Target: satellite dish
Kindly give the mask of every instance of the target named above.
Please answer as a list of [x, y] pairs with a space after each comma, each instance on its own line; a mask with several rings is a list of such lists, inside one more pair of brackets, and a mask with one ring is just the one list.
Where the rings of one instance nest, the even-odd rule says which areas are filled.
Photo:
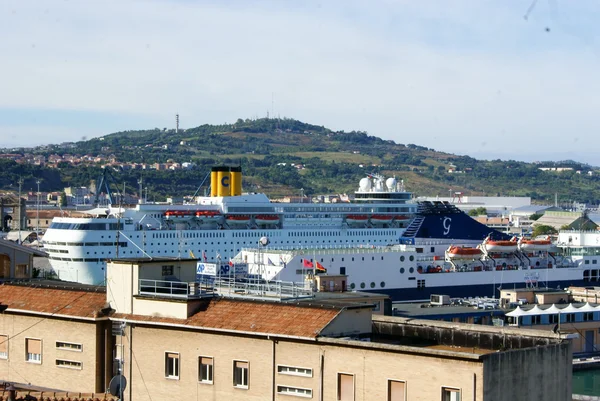
[[122, 392], [126, 389], [127, 382], [126, 378], [122, 375], [115, 375], [111, 380], [109, 384], [109, 391], [111, 395], [116, 396], [120, 396]]
[[260, 245], [265, 246], [267, 246], [269, 244], [269, 240], [268, 237], [264, 236], [262, 237], [261, 237], [259, 241]]

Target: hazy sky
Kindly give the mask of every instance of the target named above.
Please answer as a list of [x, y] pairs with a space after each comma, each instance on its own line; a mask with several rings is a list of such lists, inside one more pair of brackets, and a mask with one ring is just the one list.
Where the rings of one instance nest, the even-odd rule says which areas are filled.
[[172, 0], [139, 1], [1, 0], [0, 9], [0, 147], [27, 146], [78, 140], [129, 129], [174, 127], [174, 115], [179, 112], [182, 128], [209, 123], [233, 122], [238, 118], [264, 117], [268, 112], [339, 130], [363, 130], [372, 135], [482, 159], [557, 160], [569, 158], [600, 165], [600, 78], [600, 2], [596, 0], [538, 0], [526, 19], [532, 0], [278, 1], [216, 0], [212, 1]]

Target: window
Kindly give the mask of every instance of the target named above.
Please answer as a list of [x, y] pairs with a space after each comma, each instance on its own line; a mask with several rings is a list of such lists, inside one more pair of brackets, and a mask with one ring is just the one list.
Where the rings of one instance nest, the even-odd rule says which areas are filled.
[[165, 377], [172, 379], [179, 379], [179, 354], [171, 352], [165, 352]]
[[442, 388], [442, 401], [460, 401], [461, 399], [460, 391], [459, 389], [449, 388]]
[[233, 386], [239, 388], [243, 388], [248, 389], [249, 369], [249, 363], [246, 361], [234, 361], [233, 370]]
[[569, 314], [566, 314], [566, 322], [575, 322], [575, 314], [571, 313], [567, 313]]
[[66, 368], [82, 370], [82, 363], [78, 361], [63, 360], [57, 359], [55, 362], [56, 366], [59, 367]]
[[25, 339], [26, 345], [26, 361], [34, 363], [41, 363], [42, 349], [42, 341], [39, 339], [35, 339], [27, 338]]
[[592, 321], [593, 319], [593, 312], [587, 312], [583, 313], [583, 321]]
[[204, 357], [200, 356], [199, 359], [199, 382], [203, 383], [212, 384], [213, 382], [213, 357]]
[[542, 324], [541, 323], [541, 315], [533, 315], [532, 318], [532, 325]]
[[163, 265], [162, 268], [162, 276], [172, 276], [173, 274], [173, 265]]
[[0, 359], [8, 359], [8, 336], [6, 335], [0, 335]]
[[406, 401], [406, 384], [404, 381], [388, 380], [388, 394], [387, 401]]
[[311, 389], [301, 388], [286, 386], [279, 386], [278, 384], [277, 389], [278, 394], [279, 394], [291, 395], [301, 397], [312, 398], [312, 391]]
[[278, 365], [278, 373], [283, 374], [293, 375], [300, 376], [312, 377], [312, 369], [308, 368], [295, 367], [289, 366]]
[[337, 394], [337, 400], [342, 401], [354, 401], [354, 376], [350, 374], [338, 373]]
[[82, 344], [73, 343], [65, 342], [61, 342], [57, 341], [56, 343], [56, 347], [57, 349], [73, 351], [77, 351], [81, 352], [82, 350]]

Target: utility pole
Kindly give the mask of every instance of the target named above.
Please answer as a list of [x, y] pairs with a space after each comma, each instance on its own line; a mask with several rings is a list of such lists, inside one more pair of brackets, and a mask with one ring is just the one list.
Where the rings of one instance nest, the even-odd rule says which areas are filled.
[[36, 221], [37, 219], [36, 228], [36, 236], [37, 246], [39, 250], [39, 219], [40, 199], [40, 181], [41, 183], [40, 179], [36, 180], [37, 186], [37, 192], [36, 213]]
[[19, 186], [18, 205], [19, 203], [19, 227], [18, 238], [18, 242], [20, 245], [22, 241], [21, 236], [21, 227], [23, 219], [22, 218], [22, 202], [21, 193], [23, 181], [24, 180], [20, 177], [18, 182]]

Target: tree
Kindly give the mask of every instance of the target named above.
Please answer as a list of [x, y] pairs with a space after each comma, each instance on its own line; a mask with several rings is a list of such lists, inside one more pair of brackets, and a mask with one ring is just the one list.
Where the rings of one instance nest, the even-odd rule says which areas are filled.
[[531, 220], [536, 221], [541, 217], [544, 215], [539, 213], [535, 213], [529, 216], [530, 221]]
[[532, 237], [534, 238], [538, 236], [549, 235], [558, 234], [557, 230], [553, 227], [548, 225], [543, 225], [539, 224], [541, 225], [535, 225], [532, 233]]
[[470, 210], [468, 213], [468, 215], [474, 217], [482, 215], [487, 215], [487, 209], [484, 207], [478, 207], [478, 208]]

